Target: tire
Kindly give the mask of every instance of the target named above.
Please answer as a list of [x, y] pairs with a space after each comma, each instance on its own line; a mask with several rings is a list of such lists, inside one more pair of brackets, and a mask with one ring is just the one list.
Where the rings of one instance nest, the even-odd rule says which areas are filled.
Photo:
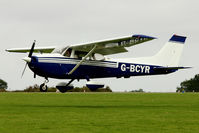
[[47, 92], [48, 90], [47, 84], [46, 86], [44, 83], [40, 85], [40, 92]]

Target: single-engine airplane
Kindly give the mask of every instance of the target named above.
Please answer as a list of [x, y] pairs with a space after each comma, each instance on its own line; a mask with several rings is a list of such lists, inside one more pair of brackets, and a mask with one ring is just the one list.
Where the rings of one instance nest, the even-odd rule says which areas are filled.
[[[29, 52], [28, 56], [23, 59], [26, 63], [25, 67], [22, 74], [23, 77], [27, 64], [34, 74], [34, 79], [37, 75], [45, 78], [45, 82], [40, 85], [40, 92], [46, 92], [48, 88], [47, 86], [48, 78], [65, 79], [70, 79], [69, 83], [61, 83], [56, 86], [60, 92], [65, 92], [69, 89], [74, 87], [70, 85], [74, 80], [87, 79], [87, 87], [94, 90], [103, 87], [104, 85], [96, 82], [90, 81], [90, 79], [99, 78], [106, 78], [111, 77], [122, 78], [120, 77], [128, 78], [132, 76], [154, 75], [163, 74], [167, 74], [172, 73], [180, 69], [190, 68], [188, 67], [179, 67], [178, 65], [185, 41], [186, 37], [177, 35], [173, 35], [171, 38], [159, 52], [153, 56], [149, 57], [133, 58], [111, 59], [105, 56], [107, 55], [116, 54], [126, 52], [128, 52], [126, 48], [132, 46], [156, 39], [157, 38], [149, 36], [143, 35], [135, 35], [131, 36], [121, 37], [120, 38], [98, 41], [80, 44], [61, 47], [35, 47], [35, 40], [33, 43], [31, 48], [17, 48], [7, 49], [6, 51], [10, 52], [14, 52], [25, 53]], [[33, 55], [33, 52], [40, 54]]]

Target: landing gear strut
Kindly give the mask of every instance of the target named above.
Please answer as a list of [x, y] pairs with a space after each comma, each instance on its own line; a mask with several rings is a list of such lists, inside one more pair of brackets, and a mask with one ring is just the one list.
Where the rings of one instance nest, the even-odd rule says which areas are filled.
[[47, 84], [49, 81], [46, 77], [44, 83], [40, 85], [40, 92], [47, 92], [48, 90]]

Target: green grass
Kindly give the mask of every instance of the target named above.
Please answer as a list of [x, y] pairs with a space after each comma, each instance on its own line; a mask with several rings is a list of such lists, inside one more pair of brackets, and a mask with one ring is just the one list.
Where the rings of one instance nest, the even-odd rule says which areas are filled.
[[199, 93], [187, 93], [183, 94], [171, 93], [67, 93], [63, 94], [57, 93], [0, 93], [0, 133], [13, 133], [17, 132], [22, 133], [92, 133], [129, 133], [136, 132], [134, 133], [146, 132], [155, 133], [153, 132], [162, 133], [194, 133], [199, 132]]

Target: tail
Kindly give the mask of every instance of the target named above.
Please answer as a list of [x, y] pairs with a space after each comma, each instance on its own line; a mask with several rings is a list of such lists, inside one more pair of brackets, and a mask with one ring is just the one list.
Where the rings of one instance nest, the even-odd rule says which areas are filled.
[[180, 59], [183, 49], [186, 38], [186, 37], [183, 36], [173, 35], [169, 41], [170, 42], [167, 42], [164, 46], [156, 55], [152, 57], [158, 65], [171, 67], [175, 67], [178, 66]]

